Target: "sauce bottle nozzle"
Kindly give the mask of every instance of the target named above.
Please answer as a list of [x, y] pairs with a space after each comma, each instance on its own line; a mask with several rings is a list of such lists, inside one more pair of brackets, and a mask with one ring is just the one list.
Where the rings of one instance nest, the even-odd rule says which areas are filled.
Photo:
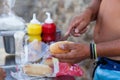
[[37, 14], [33, 13], [33, 19], [29, 22], [35, 24], [39, 24], [41, 23], [37, 20], [36, 15]]
[[53, 23], [53, 21], [49, 12], [46, 12], [47, 18], [45, 21], [45, 23]]

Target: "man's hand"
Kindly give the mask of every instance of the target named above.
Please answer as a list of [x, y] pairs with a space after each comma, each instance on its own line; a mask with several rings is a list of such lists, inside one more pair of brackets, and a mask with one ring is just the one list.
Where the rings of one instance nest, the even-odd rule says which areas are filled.
[[72, 35], [77, 37], [81, 35], [79, 34], [84, 34], [82, 33], [86, 32], [87, 28], [87, 25], [91, 22], [89, 21], [93, 21], [96, 20], [100, 5], [102, 0], [92, 0], [90, 4], [86, 9], [81, 15], [77, 16], [74, 18], [72, 20], [68, 29], [68, 30], [65, 35], [66, 36], [70, 34], [72, 34]]
[[87, 10], [86, 11], [80, 15], [73, 18], [71, 22], [67, 32], [65, 34], [66, 37], [67, 35], [71, 34], [76, 37], [77, 37], [81, 36], [79, 35], [85, 33], [87, 29], [87, 27], [91, 20], [91, 15], [92, 15], [90, 10], [85, 9]]
[[81, 44], [73, 43], [74, 44], [70, 44], [60, 45], [60, 48], [70, 50], [70, 52], [68, 53], [56, 54], [52, 55], [57, 58], [62, 62], [73, 63], [71, 64], [77, 63], [85, 59], [90, 57], [90, 52], [89, 45], [85, 44]]
[[4, 80], [6, 76], [6, 74], [4, 70], [0, 68], [0, 80]]

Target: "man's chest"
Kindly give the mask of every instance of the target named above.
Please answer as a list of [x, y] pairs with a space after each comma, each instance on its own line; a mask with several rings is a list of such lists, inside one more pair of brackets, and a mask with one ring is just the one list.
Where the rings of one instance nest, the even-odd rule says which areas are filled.
[[120, 0], [102, 0], [98, 14], [99, 19], [106, 24], [111, 24], [109, 25], [108, 26], [112, 25], [110, 26], [112, 26], [113, 23], [114, 25], [115, 26], [120, 25]]
[[110, 15], [108, 16], [112, 15], [111, 16], [117, 15], [116, 16], [120, 15], [120, 0], [102, 0], [100, 7], [99, 13], [102, 14], [107, 15], [105, 16]]

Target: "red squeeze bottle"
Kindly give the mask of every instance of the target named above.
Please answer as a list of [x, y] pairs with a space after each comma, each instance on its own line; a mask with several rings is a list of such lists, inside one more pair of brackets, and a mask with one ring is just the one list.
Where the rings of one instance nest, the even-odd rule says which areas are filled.
[[56, 37], [56, 26], [51, 18], [50, 13], [46, 12], [47, 18], [45, 21], [45, 22], [42, 26], [42, 38], [43, 42], [48, 43], [55, 41]]

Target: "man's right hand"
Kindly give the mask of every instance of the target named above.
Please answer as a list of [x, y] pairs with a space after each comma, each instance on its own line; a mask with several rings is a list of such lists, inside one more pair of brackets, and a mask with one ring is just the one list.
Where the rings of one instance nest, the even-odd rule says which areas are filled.
[[78, 37], [82, 34], [86, 32], [88, 24], [90, 23], [91, 19], [91, 14], [92, 14], [90, 10], [86, 9], [86, 11], [80, 15], [73, 18], [69, 26], [68, 30], [65, 35], [66, 36], [70, 35], [71, 34], [76, 37]]
[[6, 75], [5, 71], [1, 68], [0, 69], [0, 80], [4, 80], [6, 76]]

